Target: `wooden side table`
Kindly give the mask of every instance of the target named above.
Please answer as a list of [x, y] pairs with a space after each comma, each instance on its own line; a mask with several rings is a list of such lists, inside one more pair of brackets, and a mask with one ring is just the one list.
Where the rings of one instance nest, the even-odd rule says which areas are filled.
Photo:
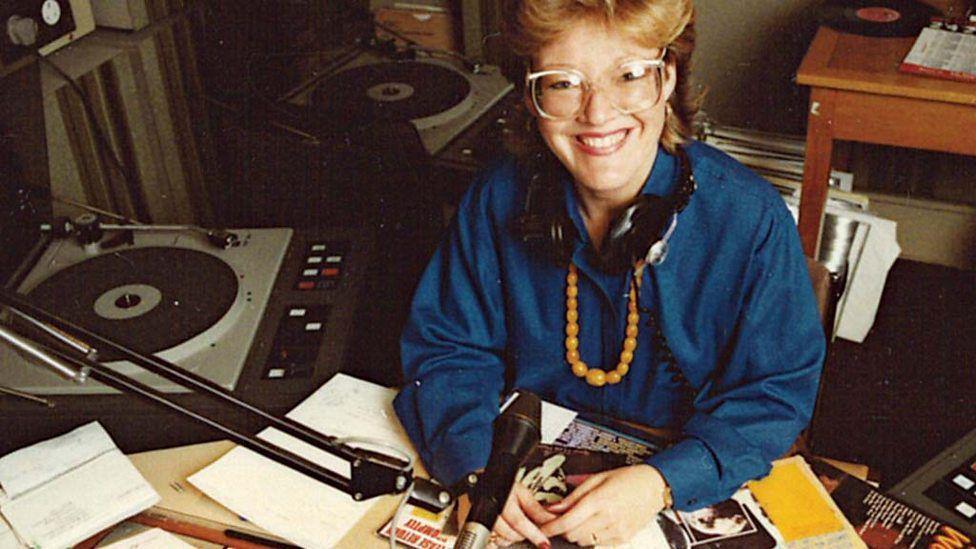
[[831, 164], [834, 140], [855, 141], [976, 156], [976, 85], [900, 73], [897, 69], [916, 38], [875, 38], [842, 33], [821, 26], [807, 52], [797, 73], [797, 82], [811, 87], [799, 229], [805, 253], [814, 258], [818, 248]]

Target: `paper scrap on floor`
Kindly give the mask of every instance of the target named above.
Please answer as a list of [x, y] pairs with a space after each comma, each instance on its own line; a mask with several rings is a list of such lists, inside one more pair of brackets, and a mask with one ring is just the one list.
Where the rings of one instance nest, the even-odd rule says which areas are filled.
[[150, 507], [160, 499], [158, 495], [120, 451], [99, 423], [92, 422], [61, 436], [16, 451], [0, 459], [0, 483], [9, 499], [0, 503], [0, 512], [23, 543], [34, 548], [59, 548], [73, 545], [100, 531]]
[[[346, 493], [318, 482], [242, 447], [237, 447], [209, 466], [187, 479], [213, 499], [262, 528], [303, 547], [331, 547], [348, 532], [372, 505], [372, 501], [356, 502]], [[397, 446], [416, 459], [417, 455], [391, 407], [397, 391], [339, 373], [290, 412], [286, 416], [330, 436], [369, 438]], [[258, 435], [347, 478], [350, 474], [348, 462], [304, 443], [270, 427]], [[543, 419], [547, 432], [554, 439], [576, 415], [546, 404], [542, 413], [551, 415], [549, 422]]]

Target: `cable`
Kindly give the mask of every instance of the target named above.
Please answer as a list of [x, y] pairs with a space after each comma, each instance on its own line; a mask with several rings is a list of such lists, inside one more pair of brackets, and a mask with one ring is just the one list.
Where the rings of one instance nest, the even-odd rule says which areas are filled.
[[114, 168], [123, 179], [130, 190], [137, 190], [136, 179], [112, 147], [107, 137], [107, 133], [101, 126], [93, 108], [89, 97], [75, 80], [60, 67], [47, 57], [37, 52], [38, 59], [49, 66], [53, 70], [71, 87], [82, 103], [87, 118], [94, 128], [97, 145], [100, 149], [109, 159]]
[[392, 519], [390, 532], [389, 543], [390, 549], [396, 549], [398, 536], [397, 533], [402, 513], [406, 506], [406, 504], [412, 494], [414, 486], [414, 482], [411, 482], [400, 502]]
[[401, 448], [385, 441], [373, 438], [350, 436], [348, 437], [336, 437], [335, 443], [351, 446], [355, 444], [364, 445], [370, 445], [388, 450], [395, 454], [407, 463], [401, 470], [405, 472], [411, 470], [415, 461], [413, 456], [409, 453]]

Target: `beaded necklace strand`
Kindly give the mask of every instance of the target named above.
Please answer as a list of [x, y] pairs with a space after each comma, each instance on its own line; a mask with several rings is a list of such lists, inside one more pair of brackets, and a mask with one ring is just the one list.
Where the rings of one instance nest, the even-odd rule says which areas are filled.
[[631, 277], [628, 296], [628, 313], [624, 339], [616, 368], [608, 372], [598, 368], [590, 368], [580, 357], [578, 336], [580, 331], [578, 305], [578, 274], [576, 265], [570, 261], [566, 278], [566, 312], [565, 343], [566, 353], [565, 358], [575, 376], [585, 379], [588, 384], [595, 387], [601, 387], [607, 384], [617, 384], [629, 371], [637, 344], [638, 327], [640, 318], [637, 301], [637, 292], [638, 276]]

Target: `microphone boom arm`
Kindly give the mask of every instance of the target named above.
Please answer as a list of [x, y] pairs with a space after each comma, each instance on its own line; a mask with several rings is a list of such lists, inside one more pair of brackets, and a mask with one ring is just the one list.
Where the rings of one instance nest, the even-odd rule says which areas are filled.
[[[454, 500], [448, 492], [432, 481], [413, 477], [412, 464], [397, 457], [350, 446], [288, 418], [277, 416], [239, 399], [221, 386], [158, 357], [136, 351], [35, 306], [8, 289], [0, 289], [0, 304], [68, 345], [71, 350], [49, 348], [0, 324], [0, 339], [42, 361], [59, 375], [80, 382], [89, 377], [123, 393], [132, 394], [213, 428], [237, 443], [274, 461], [347, 493], [355, 500], [359, 501], [386, 494], [401, 493], [413, 483], [420, 497], [410, 501], [436, 513], [444, 509]], [[94, 360], [98, 349], [109, 349], [138, 366], [183, 387], [251, 415], [255, 415], [281, 431], [349, 462], [351, 474], [348, 478], [303, 458], [285, 449], [208, 417], [192, 408], [175, 401], [171, 396], [137, 381]]]

